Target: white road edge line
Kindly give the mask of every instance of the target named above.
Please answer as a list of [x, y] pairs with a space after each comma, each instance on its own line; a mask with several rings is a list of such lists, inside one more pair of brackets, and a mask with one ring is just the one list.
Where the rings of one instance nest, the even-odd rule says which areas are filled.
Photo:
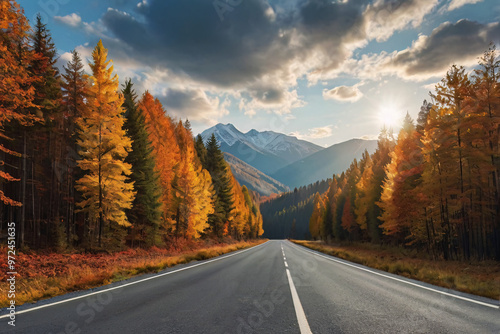
[[[183, 268], [171, 271], [161, 274], [139, 280], [110, 288], [98, 291], [75, 297], [52, 303], [34, 307], [25, 310], [17, 311], [15, 315], [29, 312], [40, 309], [56, 305], [84, 298], [106, 292], [126, 287], [132, 285], [140, 283], [158, 278], [200, 266], [210, 263], [228, 258], [242, 253], [263, 245], [269, 241], [267, 241], [259, 245], [249, 248], [221, 257], [204, 262], [192, 265], [188, 267]], [[0, 316], [0, 319], [9, 317], [10, 314]]]
[[481, 305], [496, 309], [500, 309], [500, 306], [495, 305], [479, 301], [453, 294], [427, 287], [411, 282], [401, 279], [380, 273], [364, 268], [342, 261], [336, 260], [336, 259], [319, 254], [299, 246], [292, 243], [297, 248], [328, 260], [342, 264], [380, 276], [394, 280], [403, 283], [424, 289], [430, 291], [436, 292], [441, 294]]
[[295, 287], [290, 273], [289, 269], [286, 269], [286, 273], [287, 275], [290, 288], [293, 302], [301, 334], [312, 334], [306, 317], [301, 303]]

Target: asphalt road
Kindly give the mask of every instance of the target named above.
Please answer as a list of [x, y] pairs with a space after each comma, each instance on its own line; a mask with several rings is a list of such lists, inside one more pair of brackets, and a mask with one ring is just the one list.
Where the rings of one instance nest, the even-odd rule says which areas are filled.
[[18, 308], [15, 327], [7, 326], [8, 318], [0, 317], [0, 333], [51, 333], [55, 334], [100, 333], [223, 333], [474, 333], [500, 333], [500, 317], [499, 302], [452, 291], [378, 271], [311, 251], [286, 241], [270, 241], [262, 245], [209, 260], [175, 267], [155, 275], [147, 275], [98, 289], [59, 297], [37, 304]]

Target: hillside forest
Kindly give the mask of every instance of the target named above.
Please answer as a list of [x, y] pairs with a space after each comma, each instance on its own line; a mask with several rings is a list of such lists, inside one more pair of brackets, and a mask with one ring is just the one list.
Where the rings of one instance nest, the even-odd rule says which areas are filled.
[[479, 66], [469, 74], [463, 66], [452, 66], [442, 80], [437, 84], [429, 102], [424, 101], [416, 121], [407, 115], [397, 136], [389, 129], [383, 129], [379, 137], [377, 150], [371, 155], [366, 152], [359, 161], [354, 160], [348, 169], [340, 175], [334, 175], [326, 192], [318, 192], [314, 195], [312, 215], [309, 220], [309, 228], [312, 238], [337, 241], [358, 241], [399, 245], [426, 251], [435, 258], [466, 260], [473, 259], [500, 259], [500, 200], [499, 196], [500, 156], [500, 61], [495, 45], [491, 45], [479, 59]]
[[309, 220], [312, 214], [314, 204], [315, 194], [323, 194], [328, 190], [331, 180], [329, 180], [318, 181], [313, 184], [296, 188], [292, 191], [268, 197], [262, 197], [260, 209], [262, 213], [263, 219], [264, 237], [272, 239], [281, 239], [285, 238], [310, 240], [311, 236], [309, 229]]
[[140, 247], [161, 246], [176, 238], [192, 239], [207, 238], [222, 239], [226, 237], [237, 239], [255, 238], [262, 234], [262, 219], [255, 195], [237, 183], [214, 137], [204, 143], [201, 137], [194, 138], [188, 121], [170, 117], [160, 102], [147, 91], [138, 97], [131, 80], [126, 80], [120, 85], [107, 52], [101, 41], [95, 46], [89, 64], [92, 73], [85, 73], [82, 58], [75, 50], [60, 74], [56, 66], [57, 54], [50, 32], [39, 16], [32, 28], [16, 1], [2, 1], [0, 5], [0, 147], [0, 234], [5, 239], [7, 222], [16, 222], [17, 248], [56, 249], [114, 250], [129, 246]]

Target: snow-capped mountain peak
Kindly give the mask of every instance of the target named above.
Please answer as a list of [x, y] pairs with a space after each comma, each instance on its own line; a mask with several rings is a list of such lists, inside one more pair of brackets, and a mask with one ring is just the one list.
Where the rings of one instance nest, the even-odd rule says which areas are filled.
[[290, 163], [303, 158], [322, 149], [322, 147], [306, 141], [300, 140], [295, 137], [289, 136], [284, 134], [271, 131], [260, 131], [253, 129], [244, 134], [229, 123], [230, 124], [219, 124], [204, 131], [201, 135], [205, 142], [213, 133], [221, 145], [222, 150], [231, 151], [230, 153], [238, 156], [236, 149], [243, 152], [248, 155], [248, 151], [253, 150], [263, 155], [276, 157], [282, 160], [286, 163]]
[[226, 124], [222, 124], [220, 123], [215, 126], [211, 128], [206, 130], [201, 134], [205, 142], [214, 133], [219, 143], [224, 143], [230, 146], [232, 146], [240, 139], [244, 138], [244, 134], [238, 130], [230, 123]]

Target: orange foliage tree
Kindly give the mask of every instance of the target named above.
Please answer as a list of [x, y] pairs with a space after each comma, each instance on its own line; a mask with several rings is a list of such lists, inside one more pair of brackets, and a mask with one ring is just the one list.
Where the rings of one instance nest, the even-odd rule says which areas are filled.
[[180, 152], [175, 133], [175, 128], [170, 117], [166, 115], [166, 113], [160, 101], [155, 99], [147, 90], [143, 95], [138, 104], [138, 108], [140, 108], [145, 118], [146, 127], [149, 134], [149, 139], [152, 145], [156, 159], [156, 170], [160, 178], [160, 183], [162, 188], [163, 218], [164, 229], [167, 231], [175, 228], [175, 221], [171, 218], [175, 213], [172, 185], [180, 160]]
[[[28, 39], [27, 39], [30, 28], [23, 11], [15, 1], [0, 1], [0, 83], [0, 137], [0, 151], [9, 155], [20, 157], [20, 153], [8, 148], [5, 142], [10, 142], [11, 138], [5, 134], [5, 126], [11, 122], [27, 126], [32, 125], [38, 118], [34, 115], [29, 113], [27, 109], [35, 107], [33, 103], [34, 95], [34, 89], [32, 85], [35, 79], [29, 70], [33, 57], [33, 52], [29, 51]], [[2, 185], [5, 182], [20, 180], [4, 170], [5, 161], [0, 160], [0, 194], [0, 202], [10, 206], [19, 206], [23, 204], [5, 195]]]

